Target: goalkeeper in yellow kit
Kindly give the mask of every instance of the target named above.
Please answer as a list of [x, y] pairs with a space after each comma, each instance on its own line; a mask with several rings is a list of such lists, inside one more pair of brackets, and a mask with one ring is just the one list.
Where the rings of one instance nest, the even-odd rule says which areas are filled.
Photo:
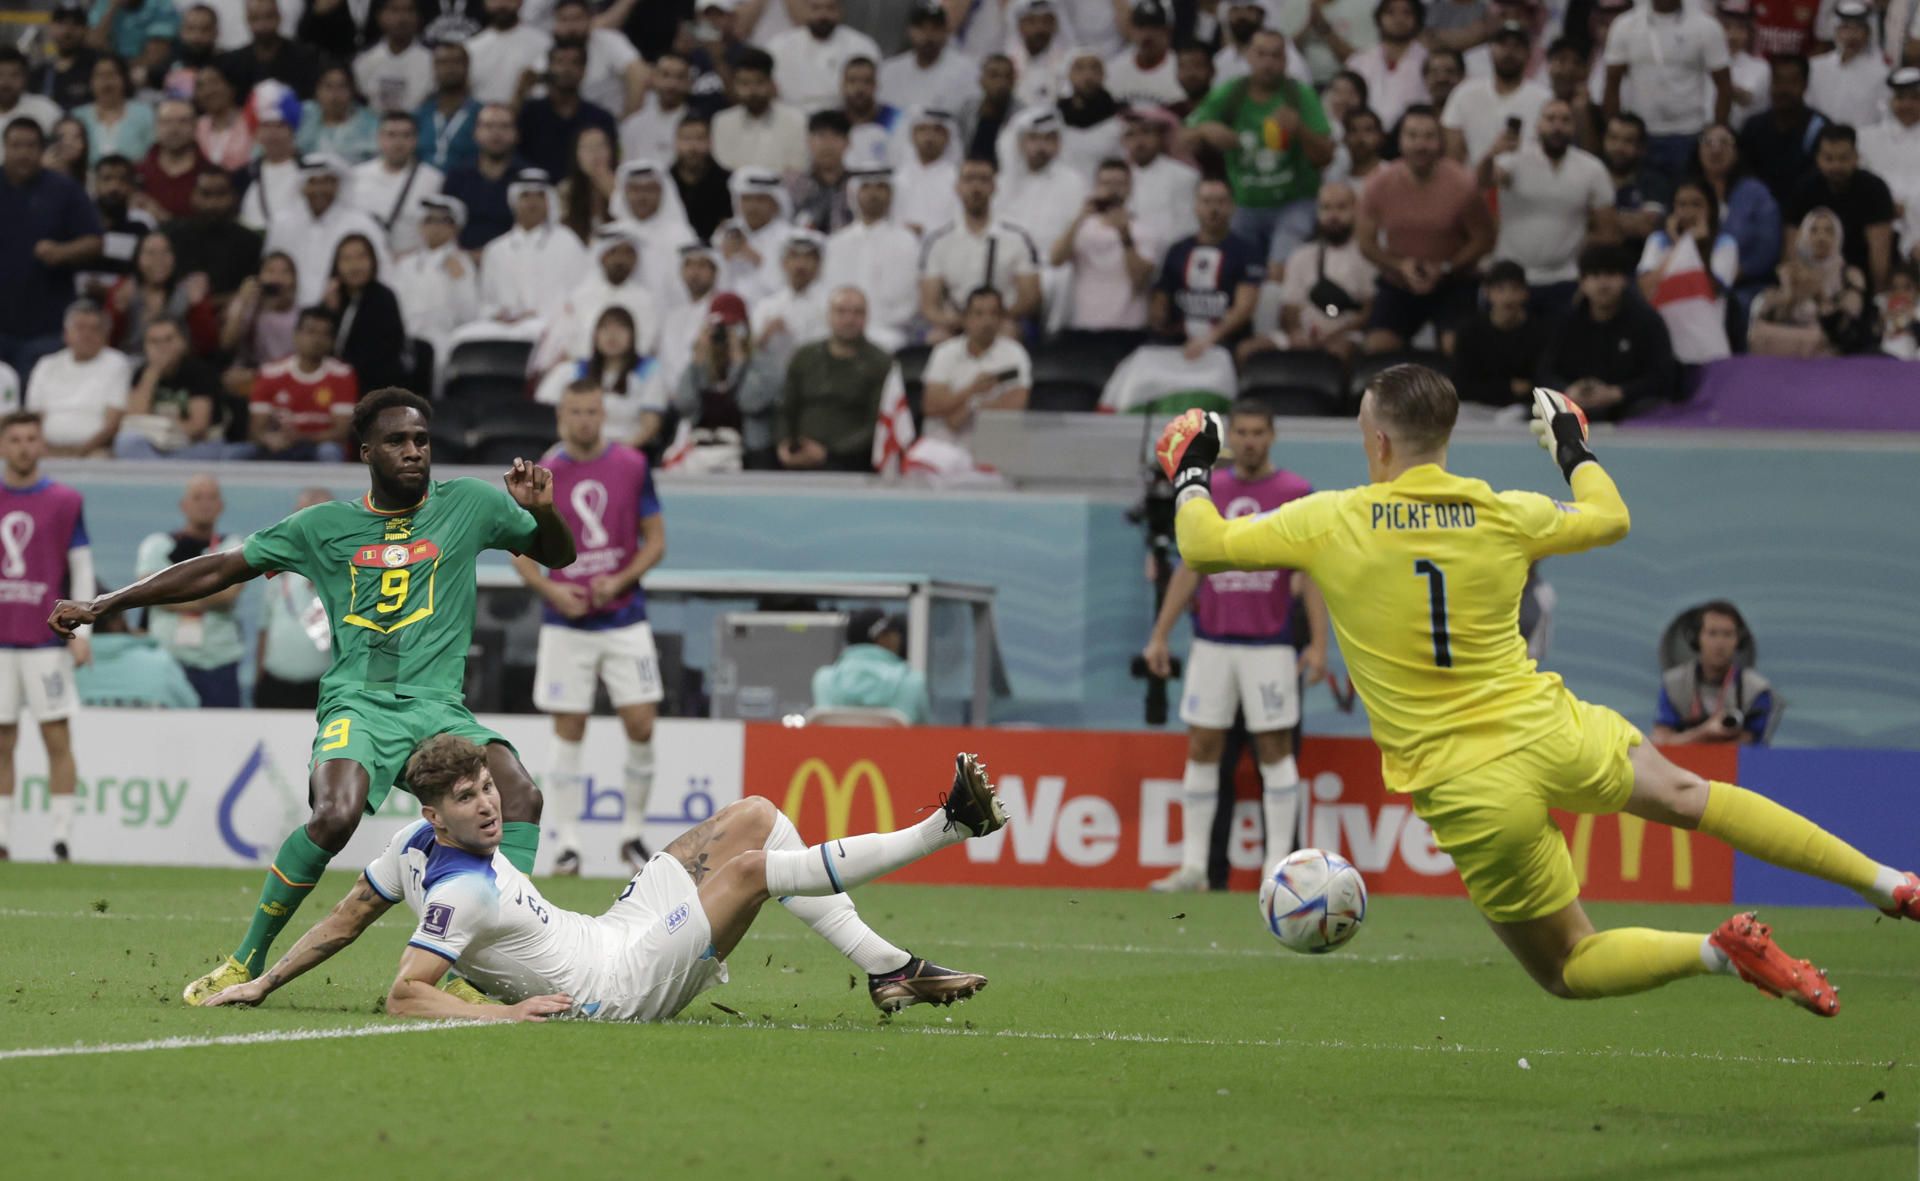
[[1752, 914], [1735, 915], [1709, 935], [1633, 928], [1596, 931], [1581, 907], [1572, 859], [1548, 809], [1632, 815], [1712, 835], [1749, 855], [1852, 888], [1891, 915], [1920, 920], [1920, 876], [1882, 866], [1806, 819], [1740, 786], [1707, 780], [1666, 760], [1618, 713], [1580, 701], [1552, 674], [1535, 671], [1516, 621], [1528, 566], [1537, 559], [1609, 545], [1627, 537], [1630, 516], [1613, 482], [1586, 446], [1584, 416], [1557, 392], [1537, 390], [1534, 429], [1570, 481], [1574, 500], [1564, 503], [1531, 492], [1504, 492], [1446, 471], [1447, 448], [1459, 401], [1450, 380], [1426, 367], [1401, 364], [1370, 382], [1358, 413], [1371, 484], [1304, 497], [1267, 514], [1225, 521], [1207, 494], [1208, 473], [1219, 452], [1218, 424], [1193, 410], [1165, 428], [1156, 456], [1176, 486], [1178, 544], [1183, 559], [1198, 572], [1283, 567], [1303, 570], [1322, 589], [1355, 687], [1367, 706], [1388, 790], [1406, 794], [1453, 859], [1473, 901], [1537, 983], [1557, 997], [1590, 998], [1631, 994], [1695, 974], [1730, 973], [1823, 1016], [1838, 1013], [1836, 990], [1812, 964], [1786, 955]]

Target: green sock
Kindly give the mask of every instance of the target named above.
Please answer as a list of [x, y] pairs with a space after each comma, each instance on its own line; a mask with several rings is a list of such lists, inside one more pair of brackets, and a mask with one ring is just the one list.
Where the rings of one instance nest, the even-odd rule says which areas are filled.
[[531, 876], [536, 859], [540, 834], [540, 825], [535, 822], [505, 822], [502, 827], [500, 851], [515, 868]]
[[294, 830], [284, 841], [266, 875], [257, 908], [245, 937], [233, 956], [256, 978], [267, 966], [267, 955], [275, 939], [304, 901], [334, 855], [314, 844], [302, 827]]

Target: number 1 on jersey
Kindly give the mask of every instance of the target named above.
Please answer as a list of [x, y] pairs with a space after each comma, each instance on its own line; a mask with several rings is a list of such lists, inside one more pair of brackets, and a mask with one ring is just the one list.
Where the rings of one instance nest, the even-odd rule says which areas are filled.
[[1430, 560], [1421, 559], [1414, 562], [1414, 571], [1428, 579], [1434, 661], [1437, 667], [1450, 668], [1453, 664], [1450, 648], [1450, 639], [1448, 630], [1445, 577], [1441, 568]]

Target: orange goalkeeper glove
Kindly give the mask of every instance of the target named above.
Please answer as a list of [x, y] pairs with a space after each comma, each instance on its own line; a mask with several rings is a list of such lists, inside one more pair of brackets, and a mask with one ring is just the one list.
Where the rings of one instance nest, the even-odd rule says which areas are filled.
[[1174, 485], [1176, 501], [1187, 488], [1197, 487], [1204, 491], [1209, 488], [1211, 471], [1220, 453], [1222, 431], [1218, 415], [1192, 408], [1173, 420], [1164, 429], [1155, 448], [1155, 456], [1161, 468]]

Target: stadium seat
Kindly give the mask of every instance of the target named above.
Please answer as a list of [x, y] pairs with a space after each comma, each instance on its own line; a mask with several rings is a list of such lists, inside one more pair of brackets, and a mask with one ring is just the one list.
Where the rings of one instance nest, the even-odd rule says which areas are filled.
[[529, 396], [525, 377], [493, 374], [450, 374], [442, 386], [440, 397], [442, 401], [493, 404], [511, 400], [525, 401]]
[[1398, 364], [1413, 363], [1425, 365], [1445, 373], [1449, 371], [1449, 362], [1444, 354], [1431, 350], [1409, 349], [1377, 354], [1363, 354], [1356, 357], [1352, 363], [1349, 388], [1353, 398], [1357, 400], [1363, 393], [1368, 382], [1379, 372]]
[[551, 442], [557, 435], [554, 407], [520, 398], [484, 401], [468, 405], [472, 426], [472, 437], [477, 447], [498, 436], [543, 437]]
[[479, 396], [492, 397], [508, 389], [524, 395], [528, 384], [527, 370], [533, 346], [531, 341], [499, 339], [464, 340], [454, 345], [444, 363], [441, 397], [449, 399], [469, 399]]
[[1032, 410], [1063, 412], [1091, 412], [1097, 409], [1101, 392], [1119, 358], [1114, 358], [1103, 367], [1098, 345], [1082, 342], [1054, 341], [1042, 344], [1032, 351], [1032, 385], [1028, 408]]
[[1068, 379], [1060, 380], [1043, 380], [1036, 376], [1030, 393], [1028, 410], [1039, 411], [1091, 413], [1097, 410], [1102, 389], [1100, 385]]
[[1339, 416], [1348, 413], [1350, 407], [1344, 367], [1337, 358], [1317, 350], [1256, 353], [1243, 364], [1240, 373], [1240, 395], [1263, 403], [1275, 414], [1297, 416]]
[[435, 460], [444, 463], [468, 463], [473, 440], [472, 433], [473, 426], [472, 407], [464, 403], [450, 403], [435, 404], [433, 418], [430, 424], [430, 436]]
[[1040, 378], [1041, 356], [1045, 354], [1049, 369], [1073, 374], [1079, 380], [1104, 386], [1113, 372], [1142, 342], [1135, 333], [1067, 333], [1048, 341], [1034, 352], [1036, 382]]
[[806, 711], [805, 722], [810, 725], [845, 727], [905, 727], [911, 724], [908, 718], [898, 710], [888, 707], [826, 707], [816, 706]]
[[406, 387], [431, 398], [434, 393], [434, 371], [436, 360], [435, 350], [429, 341], [415, 337], [408, 340], [404, 356], [408, 366], [407, 374], [404, 380]]

